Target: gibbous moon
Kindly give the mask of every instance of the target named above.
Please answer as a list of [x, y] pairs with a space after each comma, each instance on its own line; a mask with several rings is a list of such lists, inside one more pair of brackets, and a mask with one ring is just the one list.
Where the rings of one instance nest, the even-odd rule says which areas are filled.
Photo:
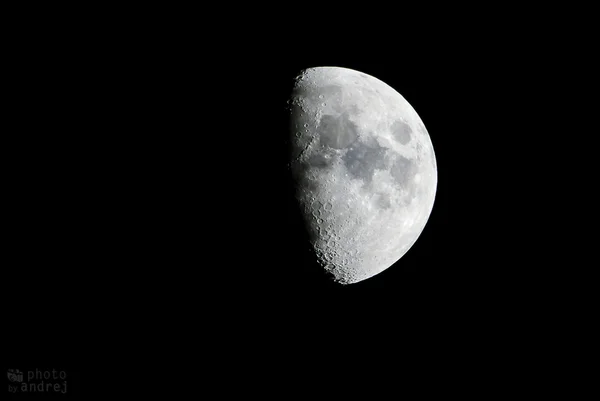
[[399, 260], [411, 247], [424, 229], [433, 207], [437, 184], [437, 169], [434, 151], [428, 132], [413, 107], [395, 90], [375, 77], [351, 69], [335, 67], [318, 67], [304, 70], [296, 79], [290, 101], [291, 169], [296, 185], [296, 197], [301, 208], [311, 244], [320, 264], [338, 283], [347, 284], [359, 282], [378, 274]]

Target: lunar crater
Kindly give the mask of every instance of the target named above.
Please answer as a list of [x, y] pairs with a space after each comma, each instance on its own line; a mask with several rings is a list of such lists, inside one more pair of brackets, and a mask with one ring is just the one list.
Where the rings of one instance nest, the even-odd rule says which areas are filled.
[[391, 128], [393, 136], [397, 141], [404, 145], [410, 143], [412, 130], [408, 124], [401, 120], [398, 120], [393, 123]]

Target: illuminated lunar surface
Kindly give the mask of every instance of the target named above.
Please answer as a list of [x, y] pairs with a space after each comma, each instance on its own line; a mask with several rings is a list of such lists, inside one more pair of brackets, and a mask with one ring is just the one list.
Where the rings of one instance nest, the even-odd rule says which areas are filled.
[[305, 70], [297, 77], [290, 101], [290, 133], [292, 141], [291, 168], [296, 184], [296, 196], [301, 208], [311, 243], [320, 264], [340, 284], [356, 283], [378, 274], [399, 260], [411, 247], [423, 231], [433, 207], [437, 183], [437, 170], [434, 151], [428, 132], [413, 107], [395, 90], [376, 78], [354, 70], [336, 67], [318, 67]]

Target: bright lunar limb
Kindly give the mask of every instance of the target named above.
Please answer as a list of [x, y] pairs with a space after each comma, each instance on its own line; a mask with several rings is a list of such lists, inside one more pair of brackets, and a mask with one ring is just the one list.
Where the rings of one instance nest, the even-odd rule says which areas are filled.
[[291, 167], [296, 184], [296, 197], [301, 207], [311, 243], [321, 266], [333, 276], [334, 280], [342, 284], [356, 283], [376, 275], [391, 266], [409, 250], [423, 230], [432, 210], [437, 186], [437, 169], [433, 146], [424, 124], [411, 105], [396, 90], [374, 77], [351, 69], [336, 67], [318, 67], [304, 70], [296, 79], [290, 102], [290, 132], [292, 144]]

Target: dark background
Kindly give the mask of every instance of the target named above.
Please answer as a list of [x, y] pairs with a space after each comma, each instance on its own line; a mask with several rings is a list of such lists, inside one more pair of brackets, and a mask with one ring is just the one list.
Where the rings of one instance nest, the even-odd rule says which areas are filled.
[[[566, 157], [576, 149], [563, 139], [578, 97], [565, 92], [576, 84], [571, 64], [577, 62], [578, 48], [560, 43], [561, 34], [540, 34], [512, 24], [510, 36], [501, 24], [480, 35], [456, 29], [420, 33], [400, 45], [395, 42], [336, 40], [335, 45], [318, 46], [311, 35], [300, 49], [278, 29], [240, 29], [231, 37], [193, 24], [163, 23], [137, 18], [89, 29], [87, 18], [42, 32], [18, 30], [11, 82], [15, 87], [8, 110], [13, 134], [5, 139], [11, 217], [14, 221], [7, 245], [17, 260], [8, 270], [6, 299], [21, 309], [11, 317], [12, 336], [27, 344], [32, 357], [65, 358], [90, 367], [85, 377], [103, 378], [108, 365], [112, 374], [148, 381], [163, 374], [160, 368], [171, 362], [189, 358], [198, 363], [186, 371], [192, 381], [207, 363], [217, 372], [252, 368], [256, 359], [272, 361], [271, 366], [288, 366], [308, 354], [318, 359], [324, 349], [341, 354], [381, 343], [385, 349], [456, 357], [466, 349], [484, 358], [541, 346], [540, 327], [563, 312], [578, 282], [568, 272], [580, 263], [576, 252], [564, 252], [579, 231], [567, 226], [575, 209], [569, 207], [580, 165]], [[391, 268], [364, 282], [342, 287], [325, 280], [311, 259], [292, 199], [285, 150], [287, 123], [284, 109], [293, 79], [301, 69], [318, 65], [353, 68], [384, 81], [402, 94], [420, 115], [431, 136], [438, 164], [438, 188], [433, 212], [421, 236], [408, 253]]]

